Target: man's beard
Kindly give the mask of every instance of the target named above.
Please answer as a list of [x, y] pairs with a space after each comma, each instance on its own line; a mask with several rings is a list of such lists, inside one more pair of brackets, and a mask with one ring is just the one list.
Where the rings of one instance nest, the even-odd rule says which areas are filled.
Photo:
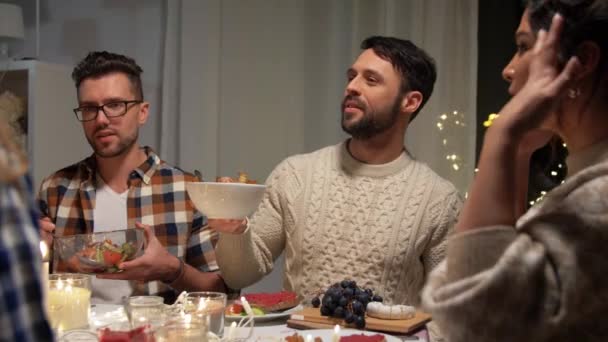
[[357, 99], [352, 97], [346, 97], [343, 102], [342, 109], [342, 121], [341, 125], [343, 130], [354, 138], [360, 140], [366, 140], [374, 137], [379, 134], [384, 132], [391, 128], [397, 121], [400, 113], [400, 104], [402, 99], [399, 95], [394, 102], [392, 108], [387, 112], [368, 112], [367, 108], [364, 103], [358, 102], [360, 109], [364, 112], [363, 116], [359, 121], [347, 126], [346, 123], [344, 111], [344, 103], [348, 100], [353, 100], [357, 101]]
[[135, 132], [134, 136], [129, 136], [123, 139], [120, 139], [118, 145], [114, 148], [110, 149], [98, 148], [93, 140], [88, 137], [87, 136], [87, 140], [94, 151], [95, 155], [104, 158], [110, 158], [119, 156], [123, 154], [127, 151], [134, 145], [137, 140], [138, 136], [138, 132]]

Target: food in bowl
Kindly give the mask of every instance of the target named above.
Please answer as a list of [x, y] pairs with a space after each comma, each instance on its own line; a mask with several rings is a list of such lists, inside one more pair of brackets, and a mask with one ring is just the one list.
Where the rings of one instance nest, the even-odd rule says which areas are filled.
[[132, 260], [143, 253], [144, 237], [142, 229], [127, 229], [122, 230], [85, 234], [81, 234], [58, 237], [54, 238], [54, 251], [58, 256], [58, 263], [56, 271], [65, 271], [83, 273], [113, 273], [121, 271], [118, 266], [121, 262]]
[[[284, 341], [289, 342], [306, 342], [306, 341], [303, 336], [298, 334], [299, 333], [293, 333], [295, 334], [291, 335], [285, 337]], [[323, 342], [323, 340], [319, 337], [314, 337], [314, 342]]]
[[229, 176], [220, 176], [216, 178], [216, 182], [223, 183], [236, 183], [253, 184], [257, 184], [257, 181], [255, 180], [250, 179], [247, 173], [243, 172], [239, 172], [237, 178], [235, 179]]
[[234, 183], [212, 182], [188, 182], [186, 187], [189, 197], [194, 205], [202, 214], [211, 219], [243, 219], [253, 213], [257, 208], [262, 199], [266, 185], [258, 184]]
[[146, 325], [132, 329], [122, 330], [113, 330], [109, 327], [105, 327], [98, 330], [98, 334], [99, 342], [125, 342], [132, 341], [147, 342], [151, 342], [155, 341], [154, 334], [150, 326]]
[[84, 259], [107, 267], [107, 271], [111, 273], [119, 271], [118, 265], [124, 261], [133, 259], [137, 251], [135, 244], [130, 242], [125, 242], [120, 246], [114, 243], [109, 238], [102, 242], [94, 242], [90, 244], [82, 250], [76, 253], [77, 256]]
[[340, 338], [340, 342], [386, 342], [386, 339], [384, 335], [378, 334], [369, 335], [361, 334], [352, 334], [354, 335], [344, 336]]

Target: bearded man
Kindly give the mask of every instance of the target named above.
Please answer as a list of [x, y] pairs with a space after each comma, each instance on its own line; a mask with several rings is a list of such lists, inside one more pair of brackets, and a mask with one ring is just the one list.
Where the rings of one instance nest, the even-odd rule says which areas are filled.
[[306, 154], [289, 157], [276, 167], [267, 180], [264, 198], [251, 220], [209, 219], [209, 225], [220, 233], [216, 254], [226, 284], [232, 288], [242, 288], [251, 285], [270, 272], [277, 257], [285, 251], [283, 287], [304, 297], [343, 279], [349, 278], [383, 296], [387, 303], [419, 305], [420, 291], [428, 274], [444, 257], [448, 232], [455, 223], [462, 202], [455, 187], [412, 156], [404, 145], [406, 129], [431, 96], [436, 76], [434, 61], [422, 50], [409, 41], [390, 37], [369, 37], [362, 42], [362, 52], [346, 73], [347, 81], [342, 107], [342, 127], [351, 137], [344, 142]]

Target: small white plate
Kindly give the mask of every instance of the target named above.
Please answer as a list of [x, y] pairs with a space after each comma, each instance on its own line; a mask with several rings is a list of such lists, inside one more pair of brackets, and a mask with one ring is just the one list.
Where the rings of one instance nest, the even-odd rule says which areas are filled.
[[[270, 321], [283, 318], [287, 318], [293, 313], [299, 311], [303, 309], [303, 305], [298, 305], [298, 306], [279, 312], [268, 313], [268, 314], [258, 316], [254, 316], [254, 322], [263, 322]], [[228, 321], [238, 321], [246, 316], [236, 315], [225, 315], [225, 319]]]

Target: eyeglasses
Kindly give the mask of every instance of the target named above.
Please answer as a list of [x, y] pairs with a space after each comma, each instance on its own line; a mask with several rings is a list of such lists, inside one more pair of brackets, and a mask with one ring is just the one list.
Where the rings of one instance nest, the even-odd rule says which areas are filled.
[[144, 102], [140, 100], [131, 100], [129, 101], [115, 101], [104, 104], [100, 106], [96, 106], [92, 105], [83, 106], [73, 109], [76, 116], [79, 121], [84, 122], [94, 120], [96, 119], [100, 109], [104, 112], [105, 116], [109, 118], [122, 116], [125, 115], [130, 108], [129, 104], [138, 104]]

